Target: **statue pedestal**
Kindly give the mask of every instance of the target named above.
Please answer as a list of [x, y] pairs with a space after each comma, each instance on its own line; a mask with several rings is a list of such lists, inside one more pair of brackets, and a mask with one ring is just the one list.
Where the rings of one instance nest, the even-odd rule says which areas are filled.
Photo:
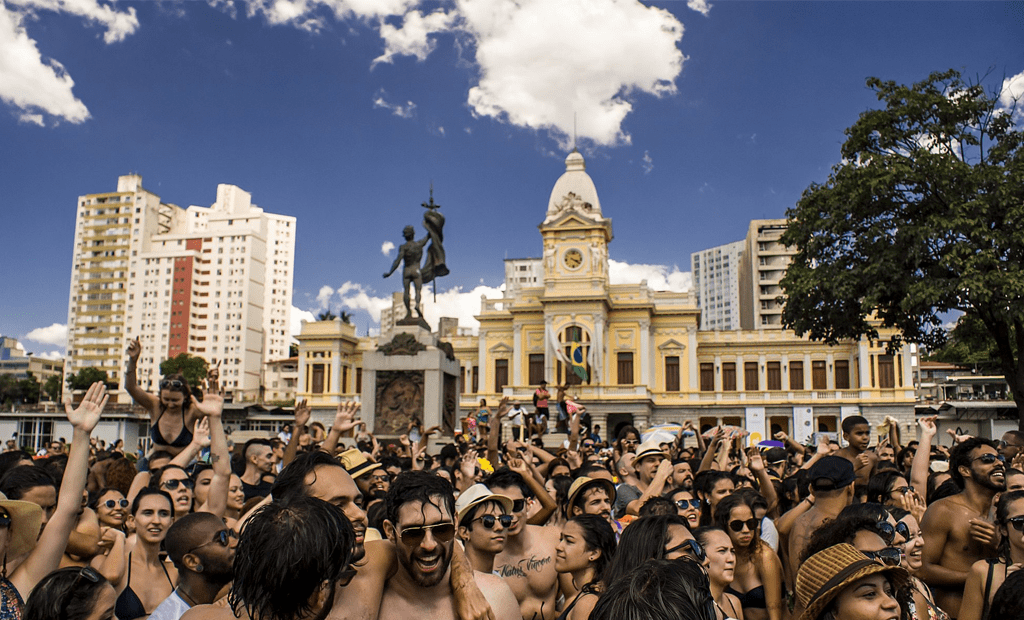
[[424, 430], [433, 426], [439, 426], [443, 435], [452, 437], [459, 417], [458, 386], [460, 367], [449, 346], [441, 342], [428, 330], [419, 325], [396, 325], [393, 329], [381, 336], [377, 350], [363, 355], [363, 379], [362, 408], [368, 431], [379, 437], [396, 437], [406, 433], [410, 421], [416, 416], [422, 421]]

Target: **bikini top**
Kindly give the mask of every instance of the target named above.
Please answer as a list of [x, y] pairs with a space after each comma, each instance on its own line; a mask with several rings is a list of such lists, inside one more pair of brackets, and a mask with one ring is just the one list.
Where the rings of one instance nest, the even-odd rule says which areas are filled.
[[[145, 608], [141, 600], [131, 587], [131, 552], [128, 555], [128, 568], [127, 583], [125, 588], [116, 600], [114, 612], [116, 617], [120, 620], [131, 620], [138, 618], [147, 616], [149, 613]], [[166, 567], [162, 561], [161, 566], [173, 590], [174, 586]]]
[[182, 421], [183, 427], [181, 433], [171, 442], [167, 441], [160, 432], [158, 424], [162, 414], [153, 422], [150, 431], [151, 438], [154, 445], [161, 445], [179, 448], [187, 447], [193, 441], [193, 434], [188, 428], [186, 422], [184, 408], [182, 409]]

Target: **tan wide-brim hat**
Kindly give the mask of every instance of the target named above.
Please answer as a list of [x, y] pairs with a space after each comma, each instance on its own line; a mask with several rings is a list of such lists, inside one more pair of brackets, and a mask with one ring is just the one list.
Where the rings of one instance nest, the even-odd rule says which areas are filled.
[[513, 506], [513, 500], [506, 496], [493, 493], [486, 485], [479, 483], [473, 485], [460, 494], [455, 504], [456, 514], [456, 524], [460, 524], [465, 516], [477, 505], [490, 501], [496, 501], [503, 506], [506, 514], [511, 513]]
[[651, 456], [658, 455], [668, 459], [668, 454], [661, 448], [661, 444], [655, 439], [643, 443], [637, 448], [636, 455], [631, 464], [634, 468], [642, 459]]
[[42, 510], [40, 506], [32, 502], [7, 499], [6, 495], [0, 492], [0, 507], [6, 510], [11, 518], [10, 534], [7, 550], [7, 556], [12, 559], [31, 551], [34, 547], [38, 538], [42, 521]]
[[381, 467], [380, 463], [375, 463], [367, 459], [363, 453], [357, 448], [353, 448], [343, 452], [338, 456], [343, 466], [352, 478], [355, 479], [369, 472]]
[[889, 566], [870, 558], [850, 544], [842, 543], [828, 548], [813, 555], [800, 567], [796, 580], [796, 593], [797, 601], [805, 610], [798, 620], [814, 620], [846, 587], [867, 576], [879, 573], [886, 573], [891, 580], [893, 587], [897, 590], [909, 584], [909, 576], [906, 570], [897, 566]]
[[615, 503], [616, 493], [615, 485], [611, 481], [601, 478], [592, 478], [584, 476], [580, 476], [574, 480], [569, 489], [567, 496], [567, 504], [569, 508], [571, 517], [571, 509], [586, 490], [597, 487], [604, 488], [611, 503]]

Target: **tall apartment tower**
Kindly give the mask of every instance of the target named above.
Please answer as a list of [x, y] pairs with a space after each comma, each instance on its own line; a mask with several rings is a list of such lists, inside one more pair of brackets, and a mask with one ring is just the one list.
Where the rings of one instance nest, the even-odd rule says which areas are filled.
[[[186, 351], [220, 367], [221, 383], [229, 397], [237, 401], [253, 401], [259, 397], [262, 363], [287, 357], [296, 218], [266, 213], [251, 202], [251, 194], [231, 185], [218, 185], [216, 202], [209, 207], [191, 206], [186, 209], [160, 202], [159, 197], [141, 188], [141, 177], [132, 175], [119, 178], [117, 194], [91, 194], [80, 198], [69, 310], [68, 374], [90, 364], [106, 370], [113, 381], [122, 383], [125, 343], [139, 336], [142, 349], [137, 374], [141, 387], [155, 392], [160, 376], [159, 363]], [[92, 290], [107, 291], [99, 294], [107, 304], [91, 304]], [[116, 246], [108, 246], [106, 227], [114, 227]], [[88, 272], [84, 267], [98, 262], [99, 266]], [[97, 226], [96, 221], [114, 220]]]
[[745, 330], [760, 329], [781, 329], [783, 305], [777, 300], [783, 293], [780, 283], [797, 249], [787, 247], [780, 242], [780, 238], [787, 228], [787, 219], [752, 220], [748, 229], [740, 274], [740, 328]]
[[691, 254], [691, 267], [698, 306], [701, 310], [701, 319], [700, 330], [735, 330], [740, 328], [740, 276], [741, 262], [746, 242], [738, 241]]

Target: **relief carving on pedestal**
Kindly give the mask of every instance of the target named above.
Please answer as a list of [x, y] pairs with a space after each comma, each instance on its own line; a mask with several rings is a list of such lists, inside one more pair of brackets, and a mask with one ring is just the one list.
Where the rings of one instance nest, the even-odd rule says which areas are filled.
[[424, 373], [420, 371], [378, 371], [376, 387], [376, 407], [374, 423], [375, 433], [379, 435], [399, 435], [407, 432], [409, 424], [415, 416], [422, 422], [424, 411]]

